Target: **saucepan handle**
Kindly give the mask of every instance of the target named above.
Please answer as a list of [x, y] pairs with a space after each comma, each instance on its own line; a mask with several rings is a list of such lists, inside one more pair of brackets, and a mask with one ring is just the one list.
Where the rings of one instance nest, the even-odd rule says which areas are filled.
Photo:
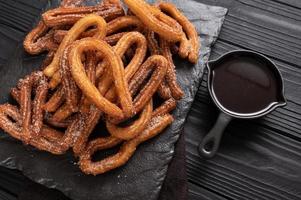
[[199, 154], [206, 158], [212, 158], [216, 153], [219, 147], [220, 141], [223, 134], [223, 132], [229, 123], [232, 119], [232, 117], [222, 112], [219, 115], [217, 120], [215, 124], [208, 134], [204, 137], [198, 148], [199, 148]]

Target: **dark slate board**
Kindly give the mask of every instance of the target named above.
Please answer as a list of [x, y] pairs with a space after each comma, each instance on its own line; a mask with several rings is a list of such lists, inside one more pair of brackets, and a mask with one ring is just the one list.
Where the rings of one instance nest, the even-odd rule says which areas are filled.
[[[177, 70], [180, 84], [185, 91], [186, 96], [180, 101], [176, 110], [174, 113], [175, 121], [164, 133], [140, 146], [131, 160], [125, 166], [106, 174], [94, 177], [85, 175], [81, 173], [74, 159], [70, 153], [60, 156], [55, 156], [48, 153], [39, 151], [24, 145], [5, 134], [1, 134], [0, 143], [1, 148], [0, 157], [0, 165], [11, 168], [20, 170], [29, 178], [48, 187], [59, 189], [68, 196], [74, 199], [140, 199], [144, 197], [149, 197], [146, 199], [156, 199], [158, 195], [167, 170], [168, 164], [172, 158], [174, 145], [178, 138], [179, 131], [183, 126], [185, 119], [195, 95], [204, 66], [204, 64], [208, 59], [211, 47], [217, 37], [227, 10], [220, 7], [212, 7], [201, 4], [194, 1], [176, 0], [174, 2], [195, 24], [201, 37], [201, 53], [199, 63], [194, 66], [184, 61], [176, 60]], [[39, 14], [43, 9], [54, 6], [58, 2], [42, 0], [18, 1], [8, 0], [10, 1], [0, 1], [0, 21], [0, 42], [1, 46], [0, 61], [1, 66], [0, 71], [1, 77], [0, 81], [1, 89], [0, 87], [1, 96], [0, 103], [5, 103], [8, 99], [8, 94], [9, 88], [15, 85], [18, 79], [33, 70], [38, 68], [43, 56], [30, 56], [23, 52], [22, 41], [25, 32], [29, 31], [38, 18]]]
[[221, 1], [211, 0], [198, 0], [203, 3], [227, 7], [229, 11], [219, 37], [212, 51], [211, 58], [213, 59], [228, 51], [242, 48], [256, 51], [264, 54], [272, 59], [278, 66], [284, 78], [285, 92], [288, 103], [286, 107], [280, 108], [263, 118], [250, 121], [237, 120], [232, 122], [226, 131], [221, 143], [221, 148], [216, 157], [210, 160], [205, 160], [200, 158], [197, 151], [197, 145], [212, 126], [217, 117], [218, 113], [209, 96], [205, 73], [185, 125], [186, 146], [190, 199], [196, 199], [217, 200], [215, 199], [240, 200], [254, 199], [263, 200], [301, 200], [301, 65], [300, 47], [301, 43], [301, 13], [301, 5], [299, 0], [225, 0]]

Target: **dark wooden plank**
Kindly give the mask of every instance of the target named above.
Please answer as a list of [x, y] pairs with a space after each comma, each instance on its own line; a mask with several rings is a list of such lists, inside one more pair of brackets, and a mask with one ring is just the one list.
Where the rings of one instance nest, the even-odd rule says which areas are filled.
[[291, 4], [282, 4], [285, 2], [281, 2], [273, 0], [255, 0], [251, 1], [247, 0], [239, 0], [239, 2], [247, 6], [254, 7], [252, 8], [260, 9], [264, 11], [266, 11], [272, 14], [276, 14], [278, 16], [282, 16], [286, 18], [287, 21], [287, 19], [300, 20], [301, 18], [301, 14], [300, 16], [299, 8], [297, 8]]
[[[29, 22], [38, 20], [34, 17], [38, 15], [37, 14], [35, 7], [32, 7], [32, 13], [24, 14], [23, 10], [18, 9], [18, 6], [7, 7], [6, 5], [6, 1], [1, 1], [0, 3], [1, 8], [0, 11], [2, 14], [4, 10], [7, 9], [8, 16], [0, 16], [1, 19], [0, 24], [7, 26], [5, 27], [13, 28], [22, 34], [23, 33], [25, 33], [28, 28], [29, 27], [33, 24]], [[3, 178], [2, 176], [2, 180], [6, 181], [10, 184], [6, 184], [10, 187], [13, 185], [9, 181], [10, 178], [8, 178], [4, 176]], [[23, 1], [8, 1], [10, 2], [14, 2], [17, 4], [21, 2], [25, 5], [25, 0], [21, 0]], [[17, 36], [13, 36], [13, 39], [17, 39], [20, 41], [21, 37]], [[6, 46], [10, 46], [13, 50], [15, 44], [13, 43], [10, 45], [4, 45]], [[9, 60], [13, 62], [16, 60], [14, 56], [9, 56], [13, 58], [13, 59]], [[17, 48], [22, 48], [21, 44], [17, 46], [19, 47]], [[10, 35], [9, 35], [6, 37], [10, 37]], [[52, 1], [48, 1], [46, 2], [50, 2]], [[6, 36], [6, 32], [4, 35]], [[27, 60], [23, 61], [26, 62], [26, 61]], [[48, 182], [47, 179], [46, 182]], [[16, 15], [13, 14], [15, 13]], [[27, 173], [28, 174], [31, 172]], [[50, 184], [49, 182], [48, 185]]]
[[296, 8], [301, 9], [301, 1], [299, 0], [273, 0], [276, 2], [281, 3], [280, 6], [284, 5]]
[[206, 73], [201, 84], [187, 121], [185, 128], [186, 137], [188, 178], [191, 183], [191, 199], [201, 197], [201, 195], [195, 195], [209, 192], [227, 199], [301, 199], [301, 86], [301, 69], [300, 65], [301, 23], [300, 1], [264, 0], [227, 0], [223, 1], [211, 0], [200, 0], [204, 3], [223, 6], [230, 9], [218, 41], [213, 50], [211, 58], [215, 58], [228, 51], [242, 48], [257, 51], [271, 58], [278, 66], [284, 78], [286, 97], [289, 103], [286, 107], [278, 109], [264, 118], [249, 121], [237, 120], [233, 121], [227, 129], [223, 138], [221, 147], [217, 156], [210, 160], [204, 160], [199, 157], [197, 150], [198, 144], [211, 127], [216, 119], [218, 112], [211, 101], [207, 90]]
[[32, 22], [37, 20], [40, 14], [42, 6], [43, 8], [47, 2], [46, 0], [40, 1], [37, 3], [30, 3], [30, 1], [26, 2], [27, 1], [20, 1], [6, 0], [8, 1], [1, 0], [0, 3], [0, 25], [4, 24], [22, 32], [26, 32], [33, 26]]
[[219, 195], [218, 195], [213, 192], [210, 192], [210, 189], [206, 188], [203, 188], [198, 185], [197, 185], [193, 183], [189, 183], [189, 200], [224, 200], [228, 199], [223, 197]]
[[[187, 155], [189, 179], [193, 182], [190, 186], [190, 199], [300, 199], [300, 151], [300, 114], [300, 93], [300, 46], [301, 42], [300, 19], [301, 2], [294, 0], [266, 0], [262, 1], [256, 0], [226, 0], [222, 1], [212, 0], [202, 0], [202, 2], [217, 5], [225, 6], [230, 9], [220, 39], [214, 49], [213, 58], [227, 51], [238, 48], [246, 48], [260, 52], [272, 58], [280, 68], [285, 79], [286, 93], [288, 100], [288, 106], [278, 110], [263, 119], [245, 122], [239, 121], [232, 123], [223, 139], [221, 150], [217, 157], [210, 161], [205, 161], [199, 158], [196, 151], [196, 147], [202, 135], [210, 128], [216, 117], [217, 113], [209, 99], [205, 81], [203, 81], [199, 91], [188, 121], [187, 129]], [[22, 15], [22, 10], [10, 10], [11, 18], [2, 18], [0, 9], [0, 24], [16, 28], [20, 35], [31, 27], [25, 19], [20, 19], [13, 15], [14, 11]], [[26, 4], [26, 1], [17, 1], [16, 3]], [[19, 20], [25, 20], [21, 23], [27, 26], [19, 25]], [[244, 130], [247, 125], [251, 130]], [[32, 17], [32, 14], [28, 14], [28, 19]], [[200, 122], [199, 117], [206, 120]], [[35, 14], [35, 7], [31, 8]], [[0, 63], [5, 61], [0, 59]]]
[[0, 188], [0, 199], [3, 200], [16, 200], [19, 199], [15, 196], [11, 194], [6, 192]]
[[[186, 126], [185, 127], [186, 136], [188, 176], [192, 183], [197, 183], [203, 187], [208, 188], [219, 194], [231, 199], [297, 199], [301, 198], [301, 194], [299, 190], [301, 186], [300, 179], [301, 153], [300, 142], [282, 135], [277, 132], [264, 127], [258, 126], [255, 121], [234, 121], [228, 128], [225, 135], [219, 152], [217, 156], [210, 160], [204, 160], [199, 157], [197, 150], [197, 146], [200, 141], [202, 136], [207, 133], [214, 121], [217, 113], [215, 108], [212, 103], [208, 104], [197, 103], [193, 107]], [[247, 131], [244, 127], [248, 127]]]
[[27, 181], [27, 177], [26, 179], [21, 172], [15, 170], [11, 170], [3, 167], [0, 167], [0, 190], [3, 190], [10, 193], [11, 194], [19, 194], [21, 190], [22, 191], [25, 181]]
[[258, 0], [254, 1], [250, 0], [227, 0], [223, 1], [205, 0], [199, 0], [202, 2], [211, 4], [224, 6], [229, 8], [229, 12], [220, 35], [220, 39], [224, 40], [230, 43], [233, 43], [240, 47], [252, 49], [288, 63], [298, 66], [301, 58], [299, 52], [301, 41], [301, 37], [300, 33], [301, 29], [301, 20], [300, 22], [301, 15], [298, 9], [293, 7], [284, 5], [271, 0], [260, 1]]
[[21, 173], [14, 170], [7, 169], [2, 167], [0, 167], [0, 199], [3, 200], [15, 200], [17, 199], [17, 195], [22, 189], [24, 182], [23, 182], [25, 178]]
[[0, 73], [2, 73], [6, 70], [5, 68], [7, 61], [12, 55], [17, 47], [18, 44], [21, 43], [25, 35], [34, 25], [32, 22], [36, 22], [40, 16], [41, 8], [45, 6], [48, 2], [47, 0], [36, 1], [33, 4], [32, 0], [23, 0], [19, 1], [9, 0], [0, 0], [0, 25], [1, 29], [0, 36], [0, 44], [1, 48], [6, 48], [6, 51], [3, 51], [0, 56]]
[[23, 33], [6, 25], [2, 24], [1, 26], [2, 26], [0, 33], [0, 47], [5, 48], [6, 48], [6, 51], [2, 51], [4, 52], [0, 54], [0, 73], [2, 69], [3, 70], [4, 70], [5, 64], [10, 57], [14, 51], [16, 46], [17, 46], [19, 39], [20, 41], [23, 36]]
[[[222, 6], [230, 9], [234, 6], [232, 5], [238, 0], [222, 0], [224, 1], [216, 0], [196, 0], [199, 2], [204, 3], [209, 5]], [[286, 7], [290, 7], [298, 9], [301, 9], [301, 1], [299, 0], [270, 0], [275, 3], [279, 3], [280, 8], [281, 7], [285, 6]]]

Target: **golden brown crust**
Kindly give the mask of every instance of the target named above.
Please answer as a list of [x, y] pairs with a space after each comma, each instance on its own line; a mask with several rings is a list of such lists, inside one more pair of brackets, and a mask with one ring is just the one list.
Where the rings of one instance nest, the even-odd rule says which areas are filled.
[[84, 173], [89, 174], [95, 175], [104, 173], [111, 170], [121, 166], [125, 164], [131, 157], [134, 153], [138, 145], [143, 142], [157, 135], [161, 132], [171, 123], [172, 123], [173, 119], [171, 115], [167, 114], [168, 115], [158, 116], [152, 119], [146, 129], [139, 135], [133, 139], [128, 141], [124, 142], [119, 151], [119, 152], [112, 156], [110, 156], [100, 161], [92, 162], [92, 155], [97, 151], [102, 149], [104, 145], [102, 144], [98, 146], [97, 143], [91, 143], [87, 148], [84, 153], [81, 154], [80, 158], [79, 165], [81, 169]]
[[[157, 90], [160, 84], [165, 76], [167, 70], [167, 66], [168, 64], [166, 59], [162, 56], [158, 55], [154, 55], [154, 56], [149, 57], [141, 66], [139, 70], [135, 74], [131, 80], [129, 86], [131, 93], [136, 94], [135, 100], [133, 101], [135, 112], [136, 113], [140, 112], [142, 109], [146, 104], [150, 100]], [[149, 80], [144, 86], [145, 87], [141, 88], [142, 83], [144, 82], [147, 77], [147, 76], [152, 70], [153, 72]], [[137, 95], [137, 90], [140, 90], [138, 94]]]
[[166, 81], [168, 86], [171, 93], [171, 96], [177, 100], [181, 99], [183, 97], [184, 93], [181, 88], [178, 84], [177, 82], [177, 78], [175, 68], [175, 66], [173, 62], [172, 55], [170, 48], [170, 43], [165, 40], [161, 38], [160, 39], [160, 46], [162, 51], [162, 55], [166, 58], [168, 62], [168, 66], [166, 76]]
[[108, 130], [112, 136], [123, 140], [129, 140], [134, 138], [144, 130], [148, 124], [151, 119], [152, 115], [153, 106], [152, 104], [152, 100], [149, 101], [151, 102], [148, 102], [141, 113], [139, 118], [133, 122], [128, 126], [124, 127], [119, 127], [119, 126], [112, 123], [108, 120], [106, 122], [106, 126]]
[[45, 25], [43, 21], [40, 21], [36, 27], [26, 36], [23, 43], [24, 49], [25, 49], [27, 53], [34, 55], [38, 54], [44, 51], [51, 51], [55, 50], [59, 46], [58, 45], [53, 38], [54, 33], [53, 31], [49, 31], [49, 28]]
[[181, 28], [177, 22], [175, 20], [161, 12], [159, 9], [148, 4], [143, 0], [126, 0], [124, 1], [131, 11], [132, 12], [151, 30], [157, 33], [162, 37], [169, 41], [173, 41], [176, 42], [181, 40], [184, 34]]
[[199, 40], [197, 32], [193, 24], [171, 3], [165, 2], [159, 2], [158, 6], [163, 12], [167, 13], [181, 25], [185, 34], [185, 38], [183, 38], [180, 42], [179, 55], [183, 58], [188, 58], [189, 62], [196, 63], [198, 59], [200, 46], [199, 48]]
[[84, 18], [80, 20], [69, 30], [67, 35], [66, 35], [61, 43], [58, 48], [51, 63], [43, 71], [46, 76], [51, 77], [55, 74], [58, 69], [59, 71], [59, 65], [60, 59], [66, 47], [76, 40], [80, 35], [83, 32], [89, 27], [92, 26], [96, 26], [99, 31], [94, 37], [97, 38], [101, 39], [105, 37], [106, 33], [106, 23], [102, 18], [98, 16], [93, 14], [94, 15], [89, 15]]
[[50, 10], [46, 12], [42, 15], [43, 21], [48, 27], [54, 27], [60, 25], [72, 25], [82, 18], [88, 15], [93, 14], [97, 15], [101, 17], [107, 21], [114, 19], [119, 16], [123, 16], [124, 12], [122, 8], [113, 4], [109, 5], [105, 4], [103, 5], [89, 6], [73, 7], [75, 8], [69, 7], [61, 7]]
[[[118, 118], [122, 118], [131, 114], [133, 106], [130, 94], [128, 88], [127, 83], [124, 76], [124, 70], [123, 65], [120, 58], [115, 54], [110, 46], [106, 43], [100, 40], [95, 39], [91, 38], [84, 38], [86, 39], [79, 40], [70, 51], [69, 57], [71, 68], [71, 72], [72, 76], [78, 87], [82, 90], [83, 94], [101, 110], [111, 116]], [[114, 84], [116, 89], [117, 94], [120, 100], [121, 109], [106, 99], [91, 82], [86, 75], [83, 65], [81, 61], [81, 54], [86, 50], [96, 50], [100, 52], [104, 57], [107, 61], [114, 80]]]
[[[24, 48], [30, 53], [35, 54], [45, 51], [49, 51], [40, 71], [34, 72], [19, 81], [17, 87], [11, 89], [11, 94], [18, 106], [7, 104], [0, 105], [0, 128], [15, 138], [38, 149], [59, 155], [72, 148], [75, 157], [79, 158], [79, 166], [84, 173], [97, 175], [124, 165], [134, 153], [139, 144], [157, 135], [174, 120], [170, 114], [175, 109], [177, 101], [184, 95], [177, 82], [175, 70], [172, 58], [172, 53], [176, 53], [194, 63], [198, 48], [195, 30], [191, 29], [192, 24], [174, 7], [169, 4], [160, 3], [155, 6], [148, 5], [142, 0], [125, 0], [132, 10], [125, 16], [119, 0], [104, 0], [96, 6], [82, 6], [82, 0], [63, 0], [59, 8], [48, 11], [43, 15], [43, 20], [29, 33], [24, 42]], [[92, 155], [97, 151], [114, 147], [123, 143], [118, 153], [100, 161], [92, 162]], [[104, 122], [109, 135], [90, 140], [93, 131], [100, 121]], [[152, 103], [157, 92], [165, 101], [154, 109]]]
[[64, 96], [64, 92], [63, 87], [59, 87], [44, 105], [43, 107], [45, 111], [50, 112], [55, 112], [62, 104], [65, 99]]

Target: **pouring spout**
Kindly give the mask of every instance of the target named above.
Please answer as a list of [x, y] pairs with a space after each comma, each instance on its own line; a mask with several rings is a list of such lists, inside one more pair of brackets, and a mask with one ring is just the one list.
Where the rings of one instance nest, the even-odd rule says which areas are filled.
[[284, 95], [285, 94], [281, 94], [280, 96], [277, 104], [280, 106], [285, 106], [287, 103], [287, 101]]
[[208, 61], [206, 65], [207, 65], [207, 67], [211, 72], [215, 66], [216, 60], [210, 60], [212, 61]]

